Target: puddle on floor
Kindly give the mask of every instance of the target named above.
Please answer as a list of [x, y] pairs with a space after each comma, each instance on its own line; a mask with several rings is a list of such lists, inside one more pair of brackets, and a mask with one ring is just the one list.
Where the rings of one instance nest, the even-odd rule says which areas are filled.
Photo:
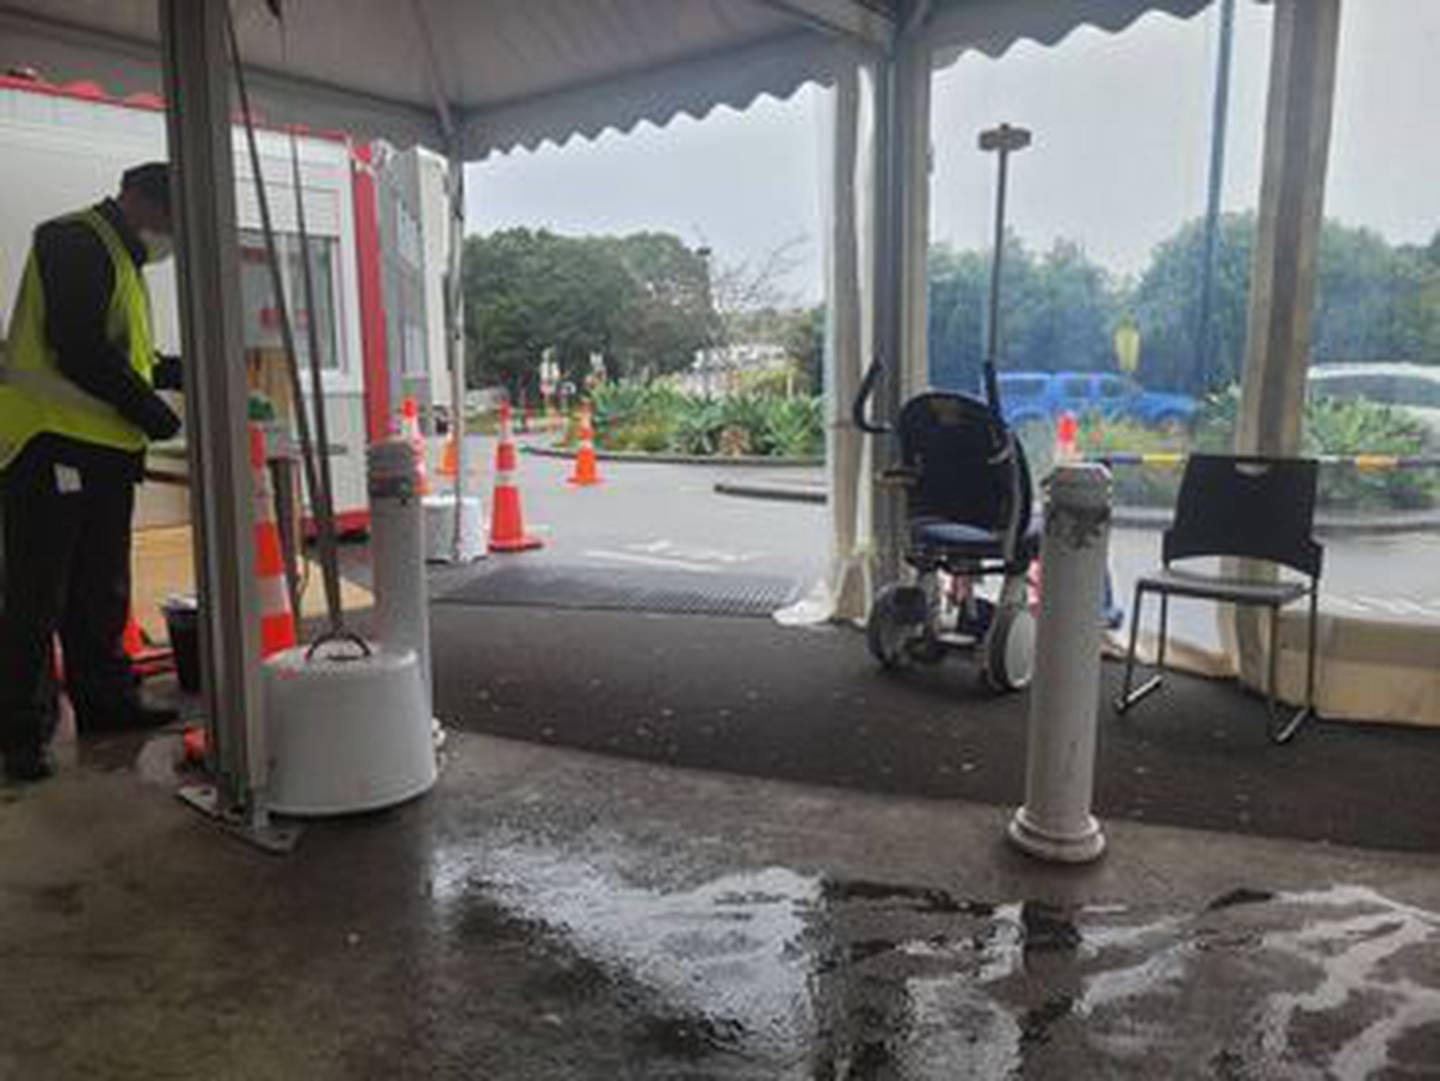
[[582, 853], [518, 841], [476, 852], [441, 850], [432, 866], [430, 884], [438, 919], [449, 936], [512, 937], [540, 948], [564, 949], [555, 977], [531, 990], [555, 999], [586, 994], [616, 996], [627, 1015], [628, 1052], [656, 1076], [921, 1080], [925, 1079], [1098, 1076], [1363, 1078], [1388, 1066], [1421, 1076], [1440, 1037], [1440, 917], [1355, 886], [1288, 894], [1246, 889], [1181, 914], [1116, 906], [1072, 907], [1036, 899], [999, 903], [922, 885], [840, 880], [773, 867], [668, 886], [628, 878], [617, 846], [596, 845]]

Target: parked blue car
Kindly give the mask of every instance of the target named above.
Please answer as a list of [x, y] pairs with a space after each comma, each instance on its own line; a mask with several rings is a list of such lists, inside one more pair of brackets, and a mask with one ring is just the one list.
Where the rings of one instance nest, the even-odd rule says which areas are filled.
[[1003, 417], [1013, 426], [1038, 421], [1049, 423], [1066, 411], [1081, 416], [1097, 413], [1108, 418], [1134, 420], [1151, 427], [1184, 428], [1191, 425], [1199, 408], [1197, 400], [1187, 395], [1145, 390], [1131, 379], [1114, 373], [1064, 371], [1058, 372], [1002, 372], [998, 375]]

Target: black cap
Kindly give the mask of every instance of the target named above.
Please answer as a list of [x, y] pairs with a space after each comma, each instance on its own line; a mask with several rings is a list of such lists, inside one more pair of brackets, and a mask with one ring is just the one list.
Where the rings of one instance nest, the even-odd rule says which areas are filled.
[[130, 168], [122, 174], [121, 191], [135, 190], [168, 212], [170, 208], [170, 180], [168, 163], [161, 161], [144, 163]]

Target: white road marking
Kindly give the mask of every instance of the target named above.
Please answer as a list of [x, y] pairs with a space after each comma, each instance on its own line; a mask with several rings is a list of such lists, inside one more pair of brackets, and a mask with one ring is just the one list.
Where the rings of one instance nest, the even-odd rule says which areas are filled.
[[707, 547], [693, 546], [677, 543], [667, 539], [649, 541], [625, 542], [621, 547], [624, 553], [677, 561], [687, 567], [698, 564], [717, 564], [730, 567], [753, 562], [767, 555], [765, 551], [746, 551], [736, 552]]
[[719, 573], [721, 568], [711, 565], [687, 562], [677, 559], [627, 552], [591, 549], [584, 551], [583, 555], [590, 558], [673, 569], [679, 569], [703, 573]]
[[704, 547], [693, 547], [664, 540], [660, 540], [648, 543], [635, 543], [624, 545], [627, 550], [644, 552], [650, 554], [666, 554], [676, 559], [732, 565], [749, 562], [764, 556], [766, 552], [736, 552]]

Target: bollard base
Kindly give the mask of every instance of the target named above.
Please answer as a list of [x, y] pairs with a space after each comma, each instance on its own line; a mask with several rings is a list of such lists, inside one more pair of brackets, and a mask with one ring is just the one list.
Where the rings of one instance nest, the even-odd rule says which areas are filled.
[[1099, 821], [1087, 814], [1083, 829], [1077, 833], [1060, 834], [1037, 827], [1023, 807], [1016, 810], [1007, 830], [1007, 837], [1012, 844], [1029, 855], [1043, 860], [1075, 864], [1091, 862], [1099, 858], [1105, 851], [1106, 843]]
[[311, 659], [302, 647], [268, 657], [261, 669], [271, 762], [268, 808], [276, 813], [304, 817], [341, 815], [376, 810], [408, 801], [430, 790], [437, 780], [437, 768], [433, 718], [429, 716], [417, 653], [412, 649], [389, 651], [379, 647], [367, 656], [318, 654]]
[[481, 502], [478, 498], [467, 496], [460, 505], [462, 516], [460, 542], [457, 552], [454, 542], [455, 519], [457, 504], [453, 494], [426, 495], [422, 501], [425, 544], [425, 559], [427, 563], [467, 563], [485, 558], [487, 554], [483, 527]]

